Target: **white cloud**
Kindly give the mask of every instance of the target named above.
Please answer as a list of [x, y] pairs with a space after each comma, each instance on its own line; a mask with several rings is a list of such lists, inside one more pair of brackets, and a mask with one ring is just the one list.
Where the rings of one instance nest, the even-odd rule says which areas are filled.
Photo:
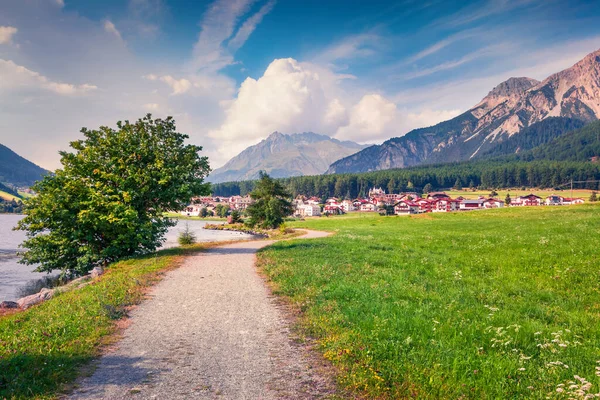
[[80, 95], [88, 92], [97, 89], [97, 86], [85, 83], [78, 85], [52, 81], [46, 77], [36, 72], [16, 64], [11, 60], [6, 60], [0, 59], [0, 77], [2, 77], [0, 84], [0, 89], [15, 89], [28, 87], [47, 90], [54, 92], [60, 95]]
[[144, 109], [148, 110], [149, 111], [158, 111], [160, 107], [159, 104], [155, 103], [148, 103], [143, 105]]
[[113, 35], [122, 41], [122, 37], [121, 34], [114, 24], [114, 23], [109, 20], [105, 20], [104, 23], [104, 30], [109, 33]]
[[161, 76], [160, 80], [169, 85], [172, 89], [172, 95], [177, 95], [185, 93], [192, 87], [192, 83], [188, 80], [184, 78], [180, 79], [176, 79], [169, 75]]
[[65, 4], [64, 0], [54, 0], [54, 3], [58, 6], [62, 8], [66, 5]]
[[353, 105], [353, 97], [346, 94], [341, 86], [339, 77], [327, 69], [310, 63], [300, 63], [293, 58], [274, 60], [259, 79], [247, 78], [240, 87], [237, 98], [232, 102], [225, 102], [226, 112], [225, 122], [218, 128], [210, 131], [209, 136], [217, 140], [220, 145], [218, 154], [214, 159], [216, 167], [247, 147], [256, 143], [274, 131], [289, 133], [310, 131], [334, 135], [342, 139], [352, 139], [365, 142], [380, 139], [393, 129], [392, 124], [396, 119], [396, 106], [379, 94], [367, 94]]
[[10, 26], [0, 26], [0, 44], [11, 44], [12, 42], [13, 37], [18, 31], [18, 29], [14, 27]]
[[338, 61], [369, 57], [374, 55], [381, 47], [382, 37], [373, 33], [365, 33], [363, 34], [353, 35], [349, 36], [338, 42], [326, 48], [313, 58], [313, 62], [323, 64], [329, 64]]
[[397, 117], [397, 109], [396, 105], [378, 94], [369, 94], [364, 96], [352, 109], [350, 116], [348, 125], [339, 128], [335, 136], [340, 139], [368, 142], [390, 137], [390, 133], [394, 131], [394, 123]]
[[236, 34], [228, 43], [228, 48], [234, 52], [241, 48], [248, 39], [254, 30], [256, 29], [257, 25], [261, 23], [263, 18], [272, 10], [275, 5], [275, 0], [270, 0], [262, 6], [260, 10], [246, 20], [238, 30]]
[[[251, 7], [257, 0], [217, 0], [209, 6], [203, 17], [201, 23], [201, 31], [194, 46], [191, 66], [194, 71], [201, 71], [215, 72], [235, 62], [233, 55], [238, 49], [242, 47], [256, 27], [267, 13], [271, 11], [275, 3], [274, 1], [269, 1], [255, 14], [245, 21], [234, 36], [235, 29], [238, 23], [249, 11]], [[228, 40], [229, 47], [225, 45]]]
[[152, 81], [156, 81], [158, 78], [158, 76], [154, 74], [148, 74], [141, 77], [144, 79], [146, 79]]

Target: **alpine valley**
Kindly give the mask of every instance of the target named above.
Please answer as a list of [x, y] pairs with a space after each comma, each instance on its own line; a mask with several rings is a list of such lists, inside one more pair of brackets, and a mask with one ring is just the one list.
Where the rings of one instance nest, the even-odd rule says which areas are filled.
[[208, 176], [208, 181], [215, 183], [230, 181], [239, 181], [257, 179], [260, 171], [264, 171], [277, 178], [306, 175], [316, 175], [324, 173], [332, 162], [355, 153], [367, 147], [350, 141], [341, 141], [322, 135], [309, 132], [305, 133], [285, 134], [275, 132], [259, 143], [249, 147], [233, 158], [222, 167], [215, 170]]
[[375, 145], [337, 161], [330, 166], [326, 173], [330, 174], [372, 171], [413, 166], [417, 165], [463, 161], [522, 152], [546, 143], [567, 132], [600, 118], [600, 49], [588, 55], [572, 67], [550, 76], [541, 82], [527, 77], [511, 78], [497, 86], [476, 105], [464, 113], [452, 119], [427, 128], [416, 129], [401, 137], [392, 138], [380, 145]]

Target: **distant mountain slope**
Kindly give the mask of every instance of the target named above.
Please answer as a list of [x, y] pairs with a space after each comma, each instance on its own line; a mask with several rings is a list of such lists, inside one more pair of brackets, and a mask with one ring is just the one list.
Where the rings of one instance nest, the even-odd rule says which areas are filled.
[[512, 78], [498, 85], [483, 99], [471, 109], [459, 116], [431, 127], [413, 130], [404, 136], [393, 138], [381, 144], [337, 161], [330, 166], [327, 173], [363, 172], [391, 168], [402, 168], [413, 165], [450, 162], [468, 160], [490, 151], [499, 144], [522, 132], [524, 128], [531, 126], [549, 117], [563, 117], [588, 122], [594, 121], [600, 117], [600, 50], [590, 54], [570, 68], [552, 75], [541, 82], [526, 77]]
[[569, 132], [582, 128], [585, 124], [583, 121], [575, 119], [563, 117], [550, 117], [523, 129], [520, 133], [512, 136], [505, 140], [483, 154], [477, 156], [477, 158], [486, 158], [503, 155], [521, 153], [547, 143]]
[[557, 138], [546, 144], [537, 147], [522, 154], [518, 154], [516, 158], [524, 161], [541, 160], [572, 161], [590, 161], [592, 157], [600, 157], [600, 121], [596, 121], [577, 130], [569, 132]]
[[17, 186], [31, 186], [36, 181], [40, 179], [49, 172], [20, 156], [5, 146], [0, 144], [0, 182], [8, 183]]
[[259, 171], [264, 170], [272, 176], [277, 178], [294, 176], [322, 174], [332, 162], [340, 158], [357, 152], [367, 147], [350, 141], [340, 141], [326, 136], [313, 133], [298, 133], [290, 135], [274, 132], [268, 138], [253, 146], [249, 147], [224, 165], [224, 166], [213, 171], [208, 178], [210, 182], [215, 183], [231, 181], [251, 180], [258, 177]]

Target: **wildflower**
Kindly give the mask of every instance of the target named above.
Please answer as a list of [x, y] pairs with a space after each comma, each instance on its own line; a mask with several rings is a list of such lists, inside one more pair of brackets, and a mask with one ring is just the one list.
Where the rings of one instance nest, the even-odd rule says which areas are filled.
[[519, 371], [524, 371], [527, 369], [523, 368], [519, 368]]

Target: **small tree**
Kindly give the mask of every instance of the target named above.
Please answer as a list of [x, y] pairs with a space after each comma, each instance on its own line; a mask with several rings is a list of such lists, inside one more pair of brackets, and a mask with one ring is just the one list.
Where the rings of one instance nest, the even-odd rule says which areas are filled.
[[490, 193], [489, 197], [493, 197], [491, 198], [498, 196], [498, 193], [494, 190], [493, 189]]
[[589, 200], [590, 202], [594, 202], [598, 201], [597, 194], [595, 191], [592, 191], [591, 196], [590, 194]]
[[195, 243], [197, 239], [195, 234], [189, 229], [189, 225], [190, 224], [186, 223], [184, 231], [181, 231], [178, 238], [178, 241], [180, 245], [190, 245]]
[[247, 212], [250, 217], [246, 223], [251, 227], [257, 226], [267, 229], [274, 229], [283, 223], [284, 218], [292, 214], [293, 210], [290, 193], [286, 191], [282, 184], [272, 178], [264, 172], [260, 171], [260, 178], [250, 196], [255, 201], [247, 208]]
[[453, 189], [458, 190], [462, 190], [462, 183], [460, 177], [458, 177], [455, 182]]
[[240, 212], [237, 210], [233, 210], [231, 213], [231, 223], [238, 223], [243, 222], [242, 219]]
[[205, 218], [208, 216], [208, 211], [206, 207], [204, 207], [200, 209], [200, 214], [199, 212], [200, 217]]
[[26, 264], [38, 264], [37, 271], [61, 270], [82, 275], [97, 265], [102, 265], [125, 257], [154, 251], [160, 245], [167, 229], [175, 224], [165, 216], [165, 212], [185, 208], [193, 196], [209, 194], [209, 186], [202, 181], [210, 170], [207, 158], [198, 155], [201, 147], [183, 144], [187, 136], [177, 132], [173, 118], [154, 120], [148, 115], [134, 123], [117, 123], [117, 130], [103, 126], [96, 130], [81, 129], [85, 139], [72, 142], [73, 153], [60, 151], [62, 167], [33, 186], [36, 196], [26, 200], [25, 209], [26, 217], [19, 222], [16, 229], [27, 231], [27, 238], [21, 245], [26, 249], [20, 262]]
[[428, 183], [424, 186], [423, 191], [423, 193], [429, 193], [433, 191], [433, 186], [429, 183]]
[[508, 206], [510, 205], [512, 201], [511, 197], [509, 193], [507, 193], [507, 194], [504, 201], [506, 203], [504, 204]]
[[474, 190], [475, 188], [475, 184], [473, 180], [471, 179], [469, 183], [469, 189]]

